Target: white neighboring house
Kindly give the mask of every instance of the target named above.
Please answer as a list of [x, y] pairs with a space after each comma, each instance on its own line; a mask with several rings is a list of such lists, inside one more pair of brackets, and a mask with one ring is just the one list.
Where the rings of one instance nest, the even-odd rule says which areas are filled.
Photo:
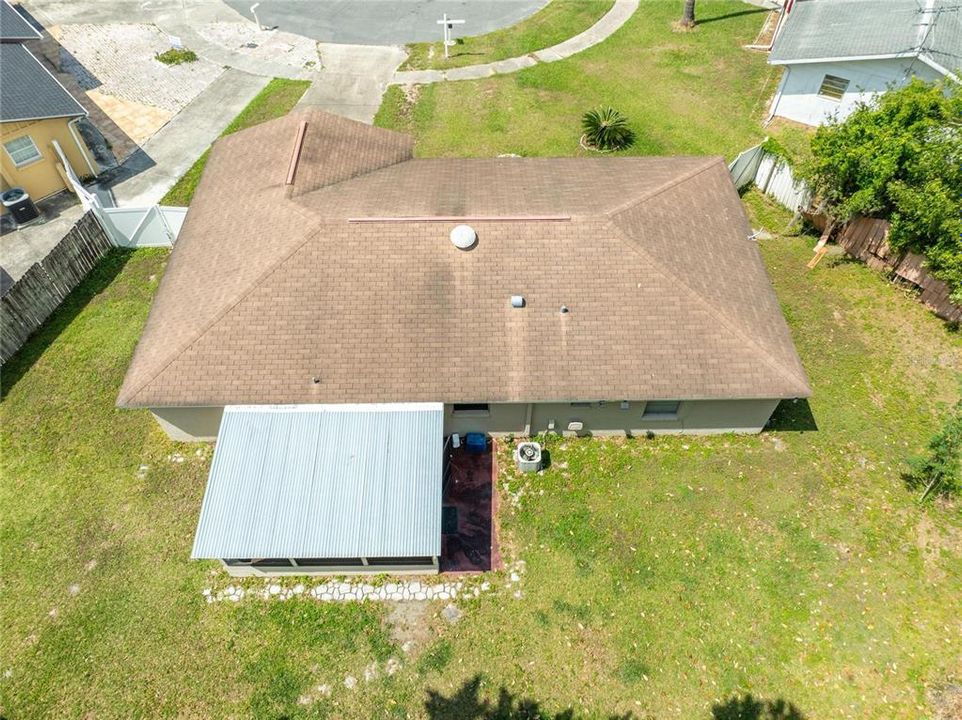
[[886, 90], [904, 85], [914, 76], [929, 81], [945, 78], [958, 81], [962, 64], [962, 3], [958, 0], [796, 0], [785, 4], [785, 15], [777, 32], [769, 59], [769, 64], [784, 66], [785, 70], [771, 106], [770, 118], [778, 116], [809, 125], [821, 125], [833, 116], [846, 117], [860, 101], [869, 101]]

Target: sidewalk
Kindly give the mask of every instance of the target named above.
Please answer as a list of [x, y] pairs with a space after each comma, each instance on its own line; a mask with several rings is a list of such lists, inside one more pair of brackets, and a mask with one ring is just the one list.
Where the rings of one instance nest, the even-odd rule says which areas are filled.
[[133, 207], [156, 204], [222, 132], [231, 121], [268, 82], [268, 77], [251, 75], [235, 69], [229, 69], [145, 143], [143, 147], [106, 178], [106, 184], [111, 190], [118, 205]]
[[424, 70], [395, 72], [390, 84], [426, 84], [438, 82], [486, 78], [494, 75], [514, 72], [537, 64], [553, 62], [572, 56], [605, 40], [620, 28], [634, 13], [638, 7], [640, 0], [617, 0], [611, 10], [592, 26], [580, 34], [561, 43], [526, 55], [485, 64], [468, 66], [447, 70]]

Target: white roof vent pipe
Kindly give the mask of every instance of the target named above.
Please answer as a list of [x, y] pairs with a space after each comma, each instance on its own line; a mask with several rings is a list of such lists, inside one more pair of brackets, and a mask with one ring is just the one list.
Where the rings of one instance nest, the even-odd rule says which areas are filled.
[[462, 250], [466, 250], [472, 247], [477, 241], [477, 235], [475, 231], [471, 226], [465, 225], [458, 225], [451, 230], [450, 237], [451, 242], [458, 248]]

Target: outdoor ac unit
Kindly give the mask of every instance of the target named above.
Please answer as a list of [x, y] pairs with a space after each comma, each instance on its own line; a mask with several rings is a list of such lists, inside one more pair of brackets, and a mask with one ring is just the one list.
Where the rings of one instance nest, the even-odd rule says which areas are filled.
[[542, 452], [540, 444], [533, 442], [522, 442], [517, 447], [515, 451], [515, 459], [518, 469], [524, 472], [535, 472], [540, 470], [542, 466]]

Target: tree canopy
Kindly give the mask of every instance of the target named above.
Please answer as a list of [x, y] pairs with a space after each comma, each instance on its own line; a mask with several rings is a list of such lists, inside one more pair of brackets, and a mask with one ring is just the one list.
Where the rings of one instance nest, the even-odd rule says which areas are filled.
[[812, 157], [802, 169], [802, 174], [825, 202], [828, 213], [840, 221], [859, 215], [887, 218], [891, 223], [889, 243], [897, 251], [910, 250], [924, 254], [934, 275], [953, 287], [952, 299], [962, 303], [962, 90], [958, 84], [927, 83], [915, 78], [903, 88], [887, 92], [872, 103], [862, 104], [844, 120], [835, 120], [819, 128], [811, 141]]

